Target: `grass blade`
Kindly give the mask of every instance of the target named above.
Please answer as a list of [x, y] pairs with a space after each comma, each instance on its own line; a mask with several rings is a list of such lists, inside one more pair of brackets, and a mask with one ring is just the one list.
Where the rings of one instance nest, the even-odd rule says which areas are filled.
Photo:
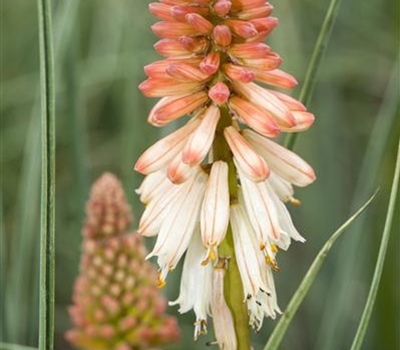
[[[339, 6], [342, 0], [331, 0], [330, 4], [320, 31], [310, 62], [307, 69], [305, 80], [300, 93], [299, 100], [307, 106], [309, 106], [315, 86], [318, 69], [326, 49], [338, 12]], [[296, 133], [288, 134], [285, 140], [285, 147], [292, 150], [294, 147], [298, 136], [297, 132]]]
[[52, 33], [52, 10], [50, 0], [38, 0], [40, 52], [41, 93], [42, 105], [41, 122], [42, 120], [42, 163], [41, 186], [41, 203], [40, 264], [39, 337], [39, 349], [44, 350], [52, 350], [54, 341], [53, 337], [54, 331], [54, 285], [55, 253], [55, 105], [54, 72], [53, 38]]
[[398, 149], [396, 165], [390, 196], [383, 234], [381, 241], [380, 247], [372, 283], [364, 310], [352, 345], [351, 350], [356, 350], [360, 349], [367, 329], [376, 298], [379, 287], [386, 255], [392, 224], [398, 191], [400, 174], [400, 139]]
[[364, 204], [364, 205], [343, 224], [337, 229], [324, 245], [316, 257], [295, 293], [291, 299], [287, 307], [280, 320], [276, 326], [267, 343], [264, 350], [276, 350], [279, 346], [296, 312], [312, 285], [328, 253], [335, 242], [342, 234], [354, 221], [369, 205], [373, 200], [377, 194], [377, 190]]

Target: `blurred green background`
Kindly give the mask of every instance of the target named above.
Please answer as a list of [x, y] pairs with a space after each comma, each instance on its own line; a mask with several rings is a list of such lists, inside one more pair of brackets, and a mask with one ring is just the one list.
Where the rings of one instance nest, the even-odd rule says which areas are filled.
[[[399, 2], [394, 0], [343, 1], [330, 43], [319, 72], [318, 82], [310, 109], [318, 117], [314, 127], [299, 138], [295, 150], [315, 167], [319, 180], [310, 187], [296, 192], [304, 204], [299, 208], [290, 208], [299, 231], [308, 239], [306, 244], [293, 244], [289, 252], [279, 254], [281, 272], [276, 277], [280, 307], [284, 309], [317, 252], [332, 232], [380, 185], [381, 190], [377, 199], [335, 247], [286, 335], [281, 349], [347, 349], [351, 343], [368, 293], [384, 223], [400, 125], [399, 96]], [[73, 281], [78, 272], [81, 237], [80, 231], [90, 184], [104, 171], [112, 171], [121, 178], [137, 219], [143, 209], [134, 192], [143, 177], [133, 172], [133, 164], [143, 150], [175, 126], [159, 129], [147, 125], [146, 117], [155, 100], [142, 97], [136, 86], [145, 79], [143, 66], [159, 58], [152, 48], [156, 38], [148, 28], [156, 21], [147, 10], [148, 0], [54, 0], [54, 13], [57, 101], [57, 194], [56, 221], [57, 246], [56, 297], [56, 349], [71, 349], [62, 336], [70, 324], [66, 309], [70, 302]], [[40, 110], [37, 6], [35, 0], [2, 0], [2, 30], [1, 169], [2, 175], [1, 240], [1, 311], [2, 341], [35, 346], [37, 341], [40, 181]], [[281, 24], [268, 39], [268, 43], [284, 58], [283, 69], [297, 76], [301, 85], [329, 0], [272, 1]], [[364, 349], [400, 349], [400, 298], [399, 219], [396, 215], [383, 277]], [[170, 349], [204, 349], [206, 342], [212, 338], [212, 332], [194, 344], [192, 340], [193, 313], [178, 318], [183, 332], [182, 341]], [[276, 322], [267, 319], [260, 333], [254, 336], [254, 349], [261, 349]], [[180, 269], [170, 275], [165, 292], [170, 301], [178, 295]], [[176, 308], [171, 307], [168, 312], [177, 315]], [[292, 93], [298, 96], [299, 87]]]

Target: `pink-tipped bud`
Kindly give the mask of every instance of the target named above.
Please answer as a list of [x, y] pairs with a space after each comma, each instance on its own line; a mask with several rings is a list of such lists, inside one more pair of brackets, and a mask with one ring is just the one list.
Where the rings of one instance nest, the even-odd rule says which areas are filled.
[[270, 137], [275, 137], [279, 134], [280, 130], [278, 125], [271, 114], [264, 110], [245, 100], [239, 97], [235, 96], [230, 99], [229, 104], [233, 111], [237, 114], [240, 119], [250, 127], [265, 136]]
[[294, 87], [298, 84], [297, 80], [291, 75], [281, 70], [277, 69], [267, 71], [255, 69], [252, 69], [255, 75], [255, 80], [259, 81], [263, 83], [283, 88], [290, 89]]
[[188, 51], [194, 53], [200, 53], [206, 51], [208, 47], [208, 41], [204, 38], [195, 38], [188, 36], [183, 36], [179, 38], [179, 40], [180, 44]]
[[166, 56], [181, 56], [190, 55], [190, 52], [186, 50], [180, 42], [172, 39], [163, 39], [159, 41], [154, 45], [155, 50], [161, 55]]
[[286, 94], [282, 93], [272, 90], [267, 90], [274, 95], [290, 109], [290, 110], [295, 111], [306, 111], [306, 108], [301, 102], [294, 98]]
[[239, 36], [245, 39], [251, 38], [258, 34], [258, 32], [255, 26], [251, 23], [247, 21], [235, 20], [226, 20], [225, 23], [226, 24], [230, 27], [233, 32]]
[[231, 150], [238, 165], [245, 175], [251, 180], [255, 182], [259, 182], [265, 180], [269, 175], [269, 169], [267, 164], [263, 158], [259, 156], [249, 143], [239, 132], [239, 131], [232, 126], [230, 126], [224, 129], [224, 135], [227, 142]]
[[218, 25], [214, 28], [213, 32], [213, 36], [215, 41], [219, 46], [225, 47], [229, 46], [232, 40], [232, 35], [230, 30], [228, 26], [224, 25]]
[[203, 34], [209, 34], [211, 33], [213, 28], [213, 24], [202, 16], [198, 14], [194, 13], [190, 13], [185, 16], [185, 18], [188, 24], [192, 26], [198, 33]]
[[203, 104], [208, 100], [208, 95], [203, 91], [201, 91], [196, 93], [182, 96], [167, 97], [160, 100], [153, 108], [149, 115], [148, 120], [149, 123], [155, 126], [162, 126], [183, 116], [187, 114], [191, 113]]
[[188, 165], [182, 162], [182, 158], [181, 153], [176, 156], [176, 157], [170, 164], [167, 169], [167, 175], [169, 180], [174, 184], [180, 184], [188, 180], [193, 173], [194, 169]]
[[269, 16], [272, 12], [273, 10], [273, 6], [267, 3], [263, 6], [239, 12], [237, 15], [238, 18], [242, 20], [249, 20], [261, 18]]
[[230, 95], [230, 91], [227, 85], [221, 82], [218, 82], [210, 89], [208, 95], [212, 101], [218, 105], [223, 105], [228, 99]]
[[255, 74], [249, 69], [233, 64], [228, 63], [230, 64], [225, 64], [223, 67], [225, 74], [231, 79], [235, 81], [239, 81], [244, 83], [248, 83], [254, 80], [255, 78]]
[[174, 39], [178, 39], [180, 36], [189, 35], [189, 36], [198, 34], [195, 28], [191, 25], [186, 23], [176, 22], [170, 22], [164, 21], [162, 22], [158, 22], [151, 26], [151, 28], [154, 34], [162, 38]]
[[244, 43], [242, 44], [237, 44], [232, 46], [228, 51], [228, 53], [238, 58], [242, 59], [263, 58], [266, 56], [271, 54], [271, 50], [269, 46], [263, 43]]
[[278, 25], [278, 19], [274, 17], [266, 17], [262, 18], [251, 20], [251, 22], [257, 30], [259, 32], [264, 32], [271, 33], [274, 28]]
[[150, 3], [149, 6], [149, 10], [151, 14], [157, 17], [162, 20], [167, 21], [173, 21], [175, 20], [171, 14], [171, 7], [165, 4], [159, 3]]
[[201, 62], [199, 66], [201, 71], [209, 75], [215, 74], [218, 71], [220, 63], [220, 56], [219, 52], [211, 51]]
[[194, 120], [156, 143], [144, 152], [135, 164], [135, 170], [143, 174], [149, 174], [161, 169], [171, 162], [181, 150], [184, 146], [188, 137], [196, 129], [200, 122], [199, 120]]
[[170, 13], [173, 18], [180, 21], [186, 21], [186, 17], [184, 17], [188, 14], [195, 13], [201, 15], [207, 15], [209, 11], [208, 10], [207, 8], [190, 6], [180, 5], [176, 6], [174, 6], [170, 9]]
[[204, 73], [199, 69], [195, 68], [190, 65], [183, 63], [173, 63], [166, 69], [166, 73], [172, 77], [179, 79], [181, 79], [187, 81], [193, 81], [200, 82], [206, 80], [208, 77], [208, 75]]
[[214, 11], [218, 16], [223, 17], [227, 15], [230, 11], [232, 7], [232, 5], [231, 1], [227, 0], [218, 0], [214, 5], [213, 10], [214, 8]]
[[183, 82], [173, 78], [168, 76], [165, 78], [159, 78], [161, 79], [154, 78], [150, 78], [145, 81], [139, 85], [139, 88], [144, 95], [148, 97], [156, 97], [171, 96], [194, 92], [201, 90], [202, 86], [202, 83], [197, 81]]
[[193, 166], [200, 164], [204, 160], [208, 153], [210, 149], [215, 136], [215, 132], [218, 122], [220, 118], [220, 112], [218, 107], [214, 106], [210, 106], [204, 113], [202, 121], [198, 128], [194, 131], [192, 135], [188, 140], [182, 151], [182, 161], [186, 164]]
[[293, 116], [295, 120], [296, 124], [294, 127], [289, 128], [285, 128], [281, 127], [282, 131], [289, 132], [302, 132], [308, 130], [310, 126], [314, 123], [315, 118], [313, 114], [308, 112], [302, 111], [292, 111], [291, 113]]
[[262, 70], [272, 70], [277, 68], [281, 65], [282, 61], [282, 59], [278, 54], [270, 52], [272, 53], [265, 55], [261, 58], [248, 58], [242, 59], [242, 64], [251, 68], [254, 68]]
[[265, 5], [266, 1], [267, 0], [231, 0], [233, 6], [233, 10], [234, 9], [238, 11], [245, 11], [251, 9], [257, 8], [262, 6]]

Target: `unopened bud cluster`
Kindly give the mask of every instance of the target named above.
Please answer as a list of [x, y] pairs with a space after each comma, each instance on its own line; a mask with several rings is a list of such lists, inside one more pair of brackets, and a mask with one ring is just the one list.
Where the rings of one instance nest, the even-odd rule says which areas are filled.
[[153, 266], [144, 260], [146, 253], [141, 237], [133, 233], [126, 233], [131, 220], [131, 211], [119, 182], [112, 174], [104, 174], [93, 186], [90, 199], [87, 205], [87, 216], [83, 231], [84, 238], [80, 274], [75, 283], [72, 305], [69, 310], [74, 329], [67, 332], [66, 337], [76, 348], [92, 350], [141, 350], [175, 341], [180, 337], [175, 318], [164, 315], [166, 301], [160, 294], [155, 284], [156, 272]]
[[[303, 159], [270, 139], [284, 132], [299, 132], [307, 130], [315, 120], [302, 103], [274, 88], [292, 88], [298, 83], [294, 77], [279, 69], [283, 59], [263, 42], [278, 24], [278, 19], [270, 16], [273, 8], [266, 0], [161, 0], [149, 6], [152, 14], [162, 20], [152, 26], [153, 32], [162, 39], [155, 44], [156, 51], [166, 58], [144, 67], [148, 78], [139, 88], [147, 97], [161, 97], [150, 113], [147, 122], [159, 128], [186, 115], [191, 115], [187, 123], [161, 140], [144, 152], [135, 165], [137, 171], [147, 176], [138, 191], [146, 209], [140, 221], [139, 232], [145, 236], [157, 236], [155, 247], [148, 257], [157, 256], [160, 269], [158, 280], [160, 286], [164, 285], [167, 274], [174, 269], [186, 251], [180, 294], [176, 301], [182, 313], [194, 308], [196, 316], [195, 338], [206, 330], [207, 315], [213, 314], [217, 331], [232, 329], [232, 325], [217, 320], [229, 320], [227, 306], [221, 293], [221, 283], [226, 271], [216, 266], [226, 258], [219, 256], [219, 249], [230, 227], [232, 232], [235, 258], [238, 265], [251, 326], [259, 330], [265, 316], [274, 318], [279, 311], [272, 273], [278, 270], [276, 255], [278, 249], [288, 250], [291, 240], [305, 241], [294, 226], [284, 202], [301, 203], [293, 197], [293, 185], [304, 187], [315, 181], [314, 171]], [[216, 337], [221, 348], [233, 350], [236, 346], [220, 334]]]

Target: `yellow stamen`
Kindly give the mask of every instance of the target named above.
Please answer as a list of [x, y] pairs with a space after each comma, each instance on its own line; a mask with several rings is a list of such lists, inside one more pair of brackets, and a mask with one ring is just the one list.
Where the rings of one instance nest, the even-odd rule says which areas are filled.
[[165, 288], [166, 282], [165, 280], [161, 278], [161, 273], [159, 273], [157, 279], [157, 287], [158, 289], [162, 289], [164, 286]]
[[279, 250], [278, 246], [274, 244], [269, 245], [271, 246], [271, 249], [273, 253], [277, 253]]
[[268, 254], [265, 258], [266, 265], [267, 263], [275, 272], [279, 272], [280, 270], [280, 269], [276, 260], [277, 259], [271, 258]]
[[290, 199], [290, 203], [295, 206], [297, 207], [301, 205], [302, 204], [300, 200], [293, 197], [291, 198]]

